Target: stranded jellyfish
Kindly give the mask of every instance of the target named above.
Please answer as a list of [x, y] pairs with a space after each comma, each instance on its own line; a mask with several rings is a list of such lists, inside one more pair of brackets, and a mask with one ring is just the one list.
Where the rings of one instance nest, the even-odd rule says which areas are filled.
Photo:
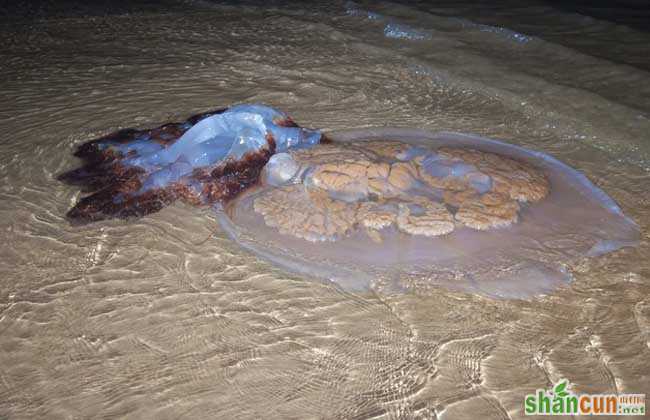
[[72, 222], [86, 222], [115, 217], [126, 218], [155, 212], [179, 198], [193, 205], [210, 204], [231, 198], [245, 188], [257, 182], [260, 170], [274, 153], [314, 145], [320, 141], [320, 132], [299, 128], [286, 114], [264, 105], [239, 105], [193, 116], [181, 123], [172, 123], [150, 130], [125, 129], [81, 145], [74, 154], [85, 162], [83, 167], [62, 174], [59, 179], [70, 184], [82, 186], [85, 191], [91, 193], [80, 200], [67, 214]]
[[184, 123], [147, 131], [127, 131], [82, 145], [77, 154], [87, 160], [85, 166], [62, 177], [94, 188], [95, 192], [81, 200], [68, 214], [74, 220], [94, 220], [102, 217], [141, 215], [156, 210], [178, 197], [194, 204], [212, 204], [225, 231], [243, 247], [285, 268], [332, 281], [346, 290], [416, 291], [439, 286], [491, 296], [523, 298], [550, 291], [570, 281], [569, 264], [579, 257], [600, 255], [638, 242], [639, 228], [623, 214], [615, 202], [580, 173], [548, 155], [497, 141], [473, 136], [402, 129], [354, 130], [325, 135], [296, 126], [287, 115], [264, 106], [237, 106], [224, 111], [193, 117]]

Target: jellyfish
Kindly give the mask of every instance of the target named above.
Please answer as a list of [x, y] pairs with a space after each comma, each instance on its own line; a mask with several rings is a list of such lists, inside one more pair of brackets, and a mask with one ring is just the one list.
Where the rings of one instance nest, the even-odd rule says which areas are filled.
[[342, 131], [327, 133], [300, 127], [285, 113], [263, 105], [239, 105], [194, 116], [181, 123], [173, 123], [149, 130], [125, 129], [82, 145], [75, 151], [85, 165], [60, 176], [63, 181], [81, 186], [87, 194], [67, 213], [72, 222], [89, 222], [113, 217], [126, 218], [150, 214], [179, 199], [194, 205], [212, 206], [225, 233], [247, 250], [287, 270], [305, 274], [353, 292], [399, 292], [448, 289], [499, 298], [528, 298], [555, 290], [571, 281], [570, 263], [585, 257], [594, 257], [639, 243], [640, 231], [611, 198], [579, 172], [549, 155], [495, 140], [464, 134], [390, 128]]
[[242, 190], [257, 182], [259, 174], [271, 155], [294, 148], [308, 147], [319, 142], [320, 132], [299, 127], [285, 113], [263, 105], [253, 104], [220, 109], [193, 116], [181, 123], [170, 123], [151, 130], [124, 129], [81, 145], [74, 154], [85, 162], [83, 166], [60, 175], [59, 179], [69, 184], [80, 185], [87, 194], [66, 214], [70, 220], [77, 223], [90, 222], [114, 217], [121, 218], [137, 217], [155, 212], [178, 199], [194, 205], [206, 205], [232, 198]]
[[582, 174], [549, 155], [495, 140], [455, 133], [432, 133], [420, 130], [386, 128], [327, 133], [328, 140], [311, 148], [292, 150], [272, 156], [261, 172], [259, 183], [218, 209], [220, 223], [232, 238], [247, 249], [285, 268], [330, 281], [349, 291], [375, 290], [399, 292], [445, 288], [500, 298], [526, 298], [550, 292], [571, 282], [570, 264], [580, 258], [593, 257], [638, 243], [639, 227], [624, 214], [615, 202]]

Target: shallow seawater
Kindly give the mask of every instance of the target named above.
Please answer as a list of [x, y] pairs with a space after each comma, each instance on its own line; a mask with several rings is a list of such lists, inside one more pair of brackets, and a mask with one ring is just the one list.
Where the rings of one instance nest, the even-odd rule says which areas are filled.
[[[82, 8], [76, 15], [37, 7], [1, 21], [0, 84], [4, 96], [0, 109], [0, 230], [0, 416], [4, 418], [383, 418], [523, 418], [523, 395], [567, 377], [574, 392], [650, 393], [650, 178], [650, 33], [535, 2], [490, 2], [489, 13], [470, 2], [357, 3], [325, 2], [308, 7], [297, 3], [188, 1], [111, 10]], [[345, 292], [311, 278], [285, 272], [239, 248], [220, 227], [213, 211], [176, 204], [137, 221], [106, 221], [84, 226], [70, 226], [64, 214], [79, 198], [78, 190], [58, 182], [55, 176], [79, 164], [72, 155], [75, 146], [120, 128], [154, 126], [218, 107], [242, 102], [268, 104], [287, 112], [300, 125], [328, 130], [396, 126], [477, 134], [548, 153], [582, 172], [614, 199], [642, 230], [640, 246], [578, 261], [569, 268], [574, 282], [554, 293], [529, 300], [496, 300], [434, 287], [407, 294]]]

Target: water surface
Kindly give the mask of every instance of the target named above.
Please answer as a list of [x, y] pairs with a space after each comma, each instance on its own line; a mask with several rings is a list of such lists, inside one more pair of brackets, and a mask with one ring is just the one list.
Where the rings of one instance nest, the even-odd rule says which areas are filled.
[[[523, 418], [523, 395], [567, 377], [575, 392], [650, 392], [650, 135], [650, 32], [534, 2], [492, 2], [479, 8], [473, 2], [319, 3], [308, 8], [300, 3], [187, 1], [175, 4], [87, 8], [75, 13], [32, 7], [1, 22], [0, 84], [3, 100], [0, 106], [0, 230], [0, 418], [227, 418], [410, 418]], [[300, 124], [328, 130], [388, 125], [473, 133], [544, 151], [580, 170], [618, 202], [643, 230], [642, 245], [570, 266], [572, 286], [529, 301], [495, 300], [432, 288], [405, 295], [357, 295], [274, 268], [228, 240], [210, 209], [195, 209], [178, 204], [135, 222], [109, 221], [74, 228], [63, 217], [80, 193], [56, 181], [57, 174], [78, 164], [71, 155], [76, 145], [119, 128], [157, 125], [230, 103], [262, 102], [287, 111]]]

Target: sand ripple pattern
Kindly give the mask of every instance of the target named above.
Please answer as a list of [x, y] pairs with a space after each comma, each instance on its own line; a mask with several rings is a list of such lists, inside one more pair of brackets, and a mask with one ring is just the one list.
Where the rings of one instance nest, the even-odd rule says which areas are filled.
[[[1, 27], [0, 190], [0, 418], [251, 419], [476, 419], [522, 418], [522, 395], [566, 376], [578, 392], [650, 392], [650, 246], [646, 235], [640, 247], [571, 266], [576, 281], [566, 290], [528, 302], [491, 300], [435, 289], [404, 295], [352, 295], [306, 278], [286, 274], [244, 252], [224, 237], [210, 211], [176, 205], [133, 223], [110, 221], [74, 228], [62, 218], [78, 194], [55, 180], [56, 175], [75, 165], [70, 153], [75, 145], [122, 127], [154, 125], [233, 102], [265, 102], [286, 111], [303, 125], [331, 129], [386, 125], [469, 132], [496, 137], [555, 155], [584, 172], [615, 199], [646, 233], [650, 225], [650, 176], [643, 166], [649, 124], [647, 35], [551, 10], [530, 8], [521, 23], [500, 8], [491, 22], [483, 22], [468, 1], [464, 7], [435, 4], [425, 11], [386, 2], [376, 11], [429, 32], [431, 40], [387, 39], [374, 21], [346, 14], [340, 3], [324, 2], [309, 10], [290, 4], [230, 6], [215, 2], [188, 1], [168, 9], [48, 18], [6, 22]], [[462, 14], [477, 25], [504, 27], [535, 37], [522, 46], [448, 18]], [[628, 37], [624, 47], [593, 48], [595, 38], [618, 39]], [[558, 23], [549, 34], [535, 21], [549, 14]]]

